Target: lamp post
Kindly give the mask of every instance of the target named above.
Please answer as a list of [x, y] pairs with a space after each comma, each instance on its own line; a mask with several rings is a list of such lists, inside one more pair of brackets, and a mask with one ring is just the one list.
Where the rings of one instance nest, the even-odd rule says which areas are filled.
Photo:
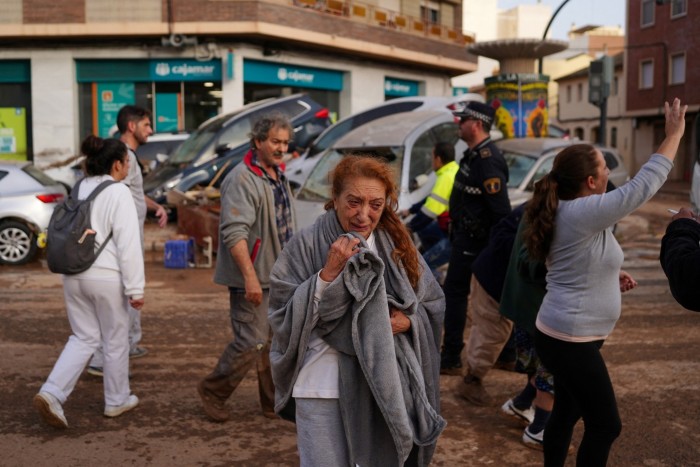
[[[544, 41], [550, 28], [553, 21], [560, 11], [570, 0], [564, 0], [560, 5], [555, 11], [549, 21], [545, 29], [542, 39]], [[545, 57], [540, 57], [538, 63], [538, 73], [541, 75], [543, 72], [543, 58]]]

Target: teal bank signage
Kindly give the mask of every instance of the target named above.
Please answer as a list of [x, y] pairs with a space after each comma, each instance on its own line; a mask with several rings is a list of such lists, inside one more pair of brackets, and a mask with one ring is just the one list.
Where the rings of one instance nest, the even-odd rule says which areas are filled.
[[254, 60], [244, 60], [244, 82], [249, 83], [267, 84], [339, 91], [343, 90], [343, 72], [334, 70], [301, 66], [271, 62]]
[[149, 62], [151, 78], [154, 81], [221, 81], [221, 61], [215, 61], [201, 62], [194, 60], [153, 60]]
[[419, 95], [419, 83], [415, 81], [406, 80], [395, 78], [386, 77], [384, 85], [385, 92], [385, 96], [394, 97], [400, 97], [415, 96]]

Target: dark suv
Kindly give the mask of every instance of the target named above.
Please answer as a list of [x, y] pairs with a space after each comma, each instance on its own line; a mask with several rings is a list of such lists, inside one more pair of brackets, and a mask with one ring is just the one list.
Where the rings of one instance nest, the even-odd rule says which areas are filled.
[[147, 195], [161, 204], [167, 204], [166, 199], [167, 192], [173, 189], [186, 192], [198, 185], [203, 186], [209, 185], [216, 176], [219, 184], [230, 169], [240, 162], [250, 146], [249, 134], [255, 122], [264, 115], [273, 112], [279, 112], [288, 116], [294, 130], [293, 143], [296, 150], [301, 151], [330, 124], [328, 110], [304, 94], [297, 94], [286, 97], [262, 100], [247, 105], [234, 112], [217, 116], [201, 124], [166, 162], [159, 166], [144, 179], [144, 189]]

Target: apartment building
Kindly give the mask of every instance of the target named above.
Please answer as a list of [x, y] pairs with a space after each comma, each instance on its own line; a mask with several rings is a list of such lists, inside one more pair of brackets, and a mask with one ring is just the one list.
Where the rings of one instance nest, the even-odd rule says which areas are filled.
[[1, 0], [0, 38], [0, 158], [26, 158], [39, 161], [74, 155], [81, 139], [91, 133], [106, 136], [113, 130], [116, 113], [121, 106], [131, 102], [153, 110], [155, 131], [190, 130], [215, 114], [234, 110], [250, 101], [305, 91], [341, 118], [392, 97], [415, 95], [451, 95], [450, 77], [476, 70], [476, 57], [467, 54], [465, 46], [474, 40], [461, 32], [462, 9], [460, 0], [223, 0], [61, 0]]
[[627, 38], [625, 68], [626, 72], [626, 115], [632, 119], [633, 134], [631, 150], [635, 158], [633, 168], [638, 168], [646, 159], [648, 153], [657, 148], [664, 136], [664, 103], [677, 97], [690, 106], [686, 116], [687, 125], [684, 139], [669, 179], [676, 180], [690, 180], [693, 164], [699, 152], [700, 132], [700, 88], [697, 84], [700, 80], [700, 3], [695, 0], [627, 0]]
[[[561, 126], [568, 130], [570, 135], [583, 141], [597, 142], [599, 138], [600, 126], [600, 108], [588, 102], [589, 90], [588, 86], [590, 57], [588, 55], [588, 62], [576, 71], [557, 79], [559, 92], [557, 100], [559, 122]], [[624, 52], [620, 52], [613, 56], [614, 69], [610, 92], [607, 102], [606, 131], [605, 144], [617, 149], [623, 159], [628, 170], [636, 171], [635, 161], [632, 152], [633, 136], [632, 119], [626, 116], [626, 108], [625, 103], [626, 87], [624, 67]]]

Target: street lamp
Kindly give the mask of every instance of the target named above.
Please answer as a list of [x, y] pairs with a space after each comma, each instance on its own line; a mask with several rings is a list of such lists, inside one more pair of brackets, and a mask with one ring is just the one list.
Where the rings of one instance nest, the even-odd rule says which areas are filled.
[[[548, 32], [553, 21], [562, 8], [571, 0], [564, 0], [560, 5], [555, 11], [549, 21], [545, 29], [542, 39], [544, 41], [546, 38]], [[545, 57], [540, 57], [538, 64], [538, 73], [541, 74], [543, 73], [543, 58]]]

